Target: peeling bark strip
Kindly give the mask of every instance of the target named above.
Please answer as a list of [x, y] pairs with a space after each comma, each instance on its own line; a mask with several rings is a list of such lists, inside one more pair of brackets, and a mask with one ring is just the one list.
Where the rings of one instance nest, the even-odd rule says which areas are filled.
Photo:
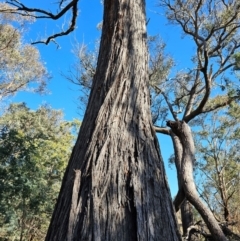
[[72, 202], [71, 207], [69, 220], [68, 227], [68, 236], [67, 240], [69, 241], [73, 239], [72, 238], [78, 215], [80, 209], [81, 201], [78, 202], [79, 192], [80, 188], [81, 176], [81, 171], [79, 170], [75, 170], [75, 177], [73, 187], [72, 198]]
[[[186, 197], [189, 202], [197, 209], [199, 213], [202, 217], [215, 240], [220, 241], [227, 241], [227, 239], [223, 233], [214, 216], [207, 206], [205, 206], [198, 195], [193, 176], [193, 163], [195, 159], [195, 150], [194, 141], [192, 135], [191, 130], [187, 123], [183, 121], [168, 121], [167, 124], [179, 139], [181, 143], [183, 150], [182, 155], [182, 159], [176, 166], [178, 170], [178, 175], [180, 175], [181, 183], [183, 189]], [[179, 189], [182, 193], [181, 187]]]
[[[104, 13], [103, 28], [97, 68], [85, 116], [79, 134], [78, 138], [66, 171], [59, 196], [46, 238], [47, 241], [64, 241], [69, 237], [68, 241], [72, 240], [107, 241], [177, 241], [181, 240], [178, 230], [171, 198], [160, 153], [151, 118], [148, 83], [148, 59], [146, 40], [145, 2], [141, 0], [104, 0]], [[79, 173], [74, 171], [80, 169]]]

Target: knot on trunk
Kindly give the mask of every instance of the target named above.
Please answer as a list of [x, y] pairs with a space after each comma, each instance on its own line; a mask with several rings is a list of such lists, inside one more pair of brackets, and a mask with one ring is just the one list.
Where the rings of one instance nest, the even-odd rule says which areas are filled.
[[179, 137], [181, 136], [181, 132], [183, 121], [174, 121], [168, 120], [170, 121], [166, 121], [166, 125], [171, 128], [171, 129], [174, 133], [176, 135]]

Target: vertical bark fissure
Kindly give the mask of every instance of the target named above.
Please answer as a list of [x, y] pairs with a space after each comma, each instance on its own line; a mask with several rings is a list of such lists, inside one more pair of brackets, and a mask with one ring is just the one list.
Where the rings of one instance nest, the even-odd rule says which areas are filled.
[[81, 201], [79, 201], [79, 194], [81, 179], [81, 171], [79, 170], [75, 170], [75, 175], [73, 187], [72, 197], [70, 214], [69, 218], [68, 229], [68, 235], [67, 240], [70, 241], [72, 240], [73, 235], [77, 219], [81, 204]]
[[71, 240], [103, 241], [107, 240], [126, 241], [139, 240], [150, 241], [177, 241], [181, 239], [178, 231], [168, 186], [166, 182], [164, 169], [152, 125], [149, 101], [149, 92], [147, 84], [148, 79], [148, 67], [145, 18], [145, 2], [141, 0], [105, 0], [103, 29], [97, 68], [94, 78], [88, 106], [71, 159], [66, 172], [60, 194], [50, 226], [46, 240], [53, 241], [66, 240], [68, 231], [64, 227], [69, 225], [69, 205], [71, 205], [72, 190], [74, 185], [74, 169], [82, 172], [79, 193], [81, 200], [81, 206], [77, 216], [77, 222]]

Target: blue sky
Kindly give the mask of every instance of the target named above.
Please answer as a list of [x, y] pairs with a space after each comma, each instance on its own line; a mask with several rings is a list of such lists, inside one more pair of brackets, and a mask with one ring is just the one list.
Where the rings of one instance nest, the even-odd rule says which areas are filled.
[[[83, 118], [78, 108], [78, 101], [79, 91], [77, 87], [65, 79], [61, 74], [61, 72], [66, 74], [74, 63], [75, 58], [72, 52], [75, 42], [83, 43], [87, 45], [89, 49], [93, 49], [95, 44], [95, 40], [100, 37], [100, 33], [96, 27], [102, 18], [102, 7], [99, 0], [81, 0], [79, 7], [79, 15], [77, 25], [77, 30], [68, 36], [58, 38], [57, 41], [61, 47], [59, 50], [54, 43], [47, 46], [40, 44], [36, 46], [40, 51], [42, 60], [46, 63], [46, 66], [52, 77], [49, 83], [48, 88], [51, 93], [47, 95], [39, 95], [31, 93], [27, 93], [23, 92], [18, 94], [13, 99], [14, 102], [18, 102], [25, 101], [30, 108], [34, 109], [38, 108], [41, 104], [46, 103], [50, 104], [54, 109], [62, 109], [65, 114], [65, 119], [70, 120], [74, 118]], [[190, 56], [188, 54], [192, 49], [187, 40], [181, 38], [181, 34], [179, 28], [175, 26], [166, 25], [165, 17], [161, 13], [161, 8], [157, 7], [157, 0], [148, 0], [147, 5], [148, 31], [149, 35], [153, 35], [160, 34], [167, 44], [167, 50], [175, 59], [180, 68], [185, 66], [185, 63], [189, 62]], [[26, 42], [38, 40], [41, 36], [43, 37], [58, 31], [62, 25], [68, 23], [68, 19], [65, 18], [57, 22], [43, 20], [39, 20], [30, 26], [30, 29], [25, 38]], [[177, 182], [175, 168], [169, 168], [167, 158], [173, 153], [172, 144], [169, 136], [158, 135], [159, 137], [161, 150], [163, 157], [172, 193], [174, 196], [177, 191]], [[54, 4], [50, 4], [48, 0], [22, 0], [24, 4], [31, 7], [37, 7], [47, 9], [54, 9]]]

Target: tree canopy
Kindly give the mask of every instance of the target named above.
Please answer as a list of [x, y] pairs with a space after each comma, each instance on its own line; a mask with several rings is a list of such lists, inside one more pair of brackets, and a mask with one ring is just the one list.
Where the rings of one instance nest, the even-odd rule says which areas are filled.
[[239, 214], [238, 210], [239, 196], [239, 187], [240, 183], [239, 175], [240, 171], [239, 158], [239, 137], [239, 105], [233, 103], [233, 105], [221, 112], [217, 111], [214, 112], [206, 118], [202, 120], [200, 127], [196, 132], [195, 136], [197, 141], [198, 158], [196, 162], [199, 184], [198, 188], [201, 196], [203, 198], [215, 215], [217, 220], [222, 223], [230, 223], [230, 227], [233, 226], [232, 230], [239, 234], [240, 233], [239, 226]]
[[0, 99], [2, 99], [14, 95], [18, 91], [24, 90], [41, 92], [42, 94], [46, 89], [46, 84], [49, 77], [47, 71], [43, 62], [40, 57], [40, 54], [38, 50], [30, 44], [25, 43], [23, 36], [26, 30], [27, 25], [33, 21], [34, 21], [34, 17], [18, 15], [9, 13], [10, 10], [14, 9], [7, 4], [0, 3]]
[[0, 238], [10, 238], [16, 240], [43, 240], [46, 234], [46, 230], [48, 226], [52, 211], [56, 201], [64, 171], [76, 137], [76, 131], [79, 127], [79, 122], [75, 121], [71, 122], [63, 120], [63, 115], [61, 111], [54, 110], [47, 106], [43, 106], [35, 111], [30, 110], [23, 102], [16, 104], [11, 104], [5, 114], [0, 117], [0, 141], [1, 145], [0, 150], [0, 214]]

